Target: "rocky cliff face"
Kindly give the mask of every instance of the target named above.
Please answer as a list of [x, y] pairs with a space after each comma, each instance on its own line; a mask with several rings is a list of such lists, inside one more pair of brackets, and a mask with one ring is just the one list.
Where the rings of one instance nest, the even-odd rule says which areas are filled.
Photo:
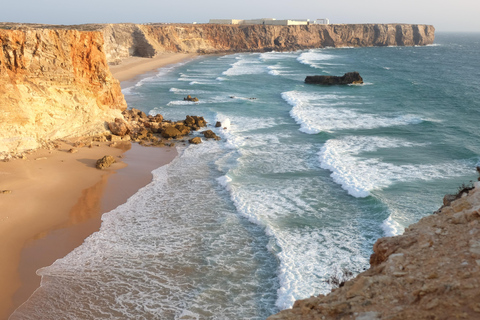
[[28, 29], [26, 30], [0, 30], [0, 154], [21, 152], [25, 150], [39, 147], [45, 142], [53, 139], [94, 134], [105, 131], [105, 121], [114, 119], [126, 106], [118, 81], [111, 76], [103, 48], [104, 40], [101, 32], [83, 32], [72, 30]]
[[313, 297], [296, 302], [292, 309], [284, 311], [268, 318], [269, 320], [292, 319], [352, 319], [365, 320], [386, 319], [393, 320], [416, 319], [480, 319], [480, 182], [476, 182], [476, 189], [463, 191], [456, 197], [446, 196], [444, 200], [445, 205], [438, 211], [406, 229], [404, 235], [378, 239], [374, 246], [374, 252], [370, 260], [371, 268], [326, 296]]
[[197, 25], [185, 24], [166, 24], [146, 25], [120, 24], [106, 26], [100, 29], [105, 35], [105, 45], [109, 62], [117, 62], [124, 58], [132, 55], [146, 57], [151, 57], [158, 53], [167, 52], [200, 53], [238, 52], [284, 51], [325, 47], [401, 46], [425, 45], [433, 43], [435, 30], [433, 26], [425, 25], [385, 24], [315, 25], [304, 26], [222, 25], [201, 24]]

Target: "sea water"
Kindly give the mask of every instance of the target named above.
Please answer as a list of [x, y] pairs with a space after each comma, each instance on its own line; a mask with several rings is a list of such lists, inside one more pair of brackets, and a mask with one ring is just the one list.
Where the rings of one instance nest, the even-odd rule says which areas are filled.
[[[38, 272], [42, 277], [42, 286], [10, 319], [261, 319], [293, 305], [295, 300], [331, 291], [329, 279], [346, 269], [356, 274], [368, 267], [373, 243], [380, 237], [401, 234], [406, 227], [439, 208], [444, 194], [455, 192], [461, 184], [477, 178], [475, 167], [479, 161], [480, 143], [478, 126], [480, 118], [480, 34], [438, 34], [435, 45], [420, 47], [332, 48], [283, 53], [245, 53], [217, 56], [201, 56], [192, 61], [162, 69], [123, 90], [128, 105], [154, 115], [160, 112], [166, 119], [182, 120], [187, 115], [203, 115], [222, 141], [205, 140], [201, 145], [176, 144], [180, 155], [171, 163], [155, 170], [153, 182], [140, 190], [124, 204], [103, 216], [101, 229], [70, 254]], [[365, 80], [364, 85], [341, 86], [321, 86], [304, 84], [305, 75], [339, 75], [357, 70]], [[199, 102], [183, 101], [186, 95], [198, 96]], [[212, 127], [219, 120], [222, 127]]]

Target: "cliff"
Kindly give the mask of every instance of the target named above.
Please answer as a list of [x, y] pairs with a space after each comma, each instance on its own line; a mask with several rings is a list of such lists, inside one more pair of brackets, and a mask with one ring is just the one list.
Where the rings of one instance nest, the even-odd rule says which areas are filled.
[[171, 24], [153, 24], [145, 25], [123, 24], [101, 26], [99, 30], [105, 34], [105, 47], [109, 62], [116, 63], [129, 56], [152, 57], [158, 53], [169, 52], [196, 53], [260, 52], [267, 51], [288, 51], [304, 49], [330, 47], [401, 46], [426, 45], [433, 43], [435, 31], [434, 26], [424, 25], [396, 24], [357, 24], [325, 25], [291, 26], [253, 25]]
[[480, 181], [473, 190], [464, 190], [456, 196], [445, 196], [444, 206], [438, 211], [406, 229], [404, 235], [378, 239], [374, 246], [374, 252], [370, 259], [371, 268], [325, 296], [321, 295], [296, 302], [292, 309], [283, 311], [268, 320], [299, 319], [356, 319], [360, 320], [389, 319], [393, 320], [414, 319], [480, 319]]
[[380, 24], [288, 26], [184, 24], [95, 24], [71, 26], [64, 26], [29, 24], [0, 23], [0, 144], [0, 158], [7, 153], [17, 153], [36, 148], [53, 139], [96, 134], [105, 130], [105, 121], [112, 121], [126, 106], [118, 81], [113, 78], [107, 64], [117, 64], [130, 56], [151, 57], [165, 52], [198, 53], [211, 53], [281, 51], [328, 47], [393, 46], [397, 45], [406, 46], [432, 44], [434, 39], [434, 27], [426, 25]]
[[95, 134], [106, 131], [105, 121], [114, 119], [126, 106], [118, 81], [112, 77], [108, 67], [103, 45], [103, 35], [99, 32], [83, 32], [74, 30], [46, 29], [27, 29], [25, 30], [0, 30], [0, 154], [11, 153], [19, 153], [26, 150], [36, 148], [49, 141], [54, 139]]
[[95, 24], [64, 26], [25, 24], [0, 23], [0, 28], [18, 29], [27, 28], [43, 28], [90, 31], [98, 31], [103, 33], [105, 41], [104, 46], [106, 56], [109, 63], [119, 63], [124, 59], [132, 56], [151, 57], [164, 52], [175, 53], [220, 53], [243, 52], [284, 51], [329, 47], [401, 46], [408, 46], [432, 44], [435, 37], [435, 28], [430, 25], [406, 24], [343, 24], [291, 26], [254, 25], [177, 24]]

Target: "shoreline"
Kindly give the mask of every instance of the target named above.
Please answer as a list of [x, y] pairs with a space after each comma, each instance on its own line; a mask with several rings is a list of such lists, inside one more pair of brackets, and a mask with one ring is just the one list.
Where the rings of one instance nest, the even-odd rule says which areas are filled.
[[122, 167], [104, 175], [93, 185], [83, 190], [77, 202], [68, 213], [68, 220], [61, 225], [54, 228], [41, 238], [30, 241], [23, 247], [20, 259], [19, 272], [22, 285], [13, 296], [13, 304], [17, 307], [24, 303], [39, 286], [41, 278], [35, 274], [39, 268], [50, 265], [56, 260], [65, 256], [83, 243], [84, 239], [100, 229], [102, 215], [114, 209], [125, 202], [141, 188], [151, 182], [153, 177], [151, 172], [155, 169], [169, 163], [177, 156], [176, 148], [168, 148], [144, 147], [134, 143], [122, 155]]
[[[175, 148], [144, 147], [129, 142], [119, 144], [123, 147], [109, 147], [109, 142], [95, 143], [93, 148], [78, 148], [78, 152], [73, 154], [67, 151], [72, 148], [73, 143], [63, 143], [55, 150], [38, 149], [32, 152], [23, 160], [18, 159], [0, 164], [0, 190], [11, 190], [10, 194], [0, 194], [0, 250], [3, 262], [0, 266], [0, 280], [2, 287], [0, 294], [0, 319], [8, 318], [14, 310], [24, 303], [39, 286], [42, 278], [35, 274], [39, 268], [50, 265], [56, 260], [63, 257], [83, 243], [84, 239], [100, 229], [102, 215], [120, 205], [141, 188], [152, 181], [151, 171], [172, 161], [178, 154]], [[141, 58], [133, 57], [126, 59], [119, 65], [111, 67], [112, 75], [120, 81], [122, 88], [140, 76], [171, 64], [179, 63], [195, 57], [196, 54], [175, 54], [161, 54], [154, 58]], [[118, 162], [105, 170], [95, 169], [95, 161], [107, 154], [114, 156]]]
[[190, 60], [198, 56], [198, 54], [176, 53], [162, 53], [152, 58], [132, 57], [127, 58], [117, 65], [110, 65], [109, 67], [112, 74], [115, 78], [121, 82], [122, 89], [126, 86], [126, 82], [136, 82], [136, 77], [152, 72], [160, 68]]

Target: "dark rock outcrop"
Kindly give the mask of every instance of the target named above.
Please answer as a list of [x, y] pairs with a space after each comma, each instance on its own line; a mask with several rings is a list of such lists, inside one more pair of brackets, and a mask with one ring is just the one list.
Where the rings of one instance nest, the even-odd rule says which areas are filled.
[[184, 97], [184, 101], [198, 102], [200, 100], [196, 97], [191, 97], [191, 95], [188, 95], [185, 99]]
[[176, 128], [172, 126], [169, 126], [162, 130], [161, 135], [164, 138], [168, 139], [180, 137], [182, 135], [180, 131]]
[[202, 143], [202, 139], [199, 137], [195, 137], [191, 139], [190, 138], [189, 143], [194, 144], [198, 144]]
[[[181, 139], [190, 134], [192, 130], [198, 130], [202, 127], [206, 127], [207, 123], [203, 117], [199, 116], [186, 116], [185, 120], [176, 122], [164, 119], [162, 115], [158, 114], [154, 116], [152, 115], [146, 115], [143, 111], [134, 108], [126, 110], [122, 113], [125, 120], [116, 118], [114, 122], [109, 123], [109, 127], [113, 135], [107, 140], [112, 141], [132, 140], [146, 146], [174, 146], [174, 143], [167, 143], [162, 139]], [[212, 137], [218, 141], [218, 138]]]
[[209, 139], [220, 140], [221, 138], [215, 134], [212, 130], [205, 130], [207, 131], [203, 131], [202, 134], [203, 134], [205, 138]]
[[342, 76], [325, 76], [321, 75], [313, 76], [307, 76], [305, 79], [305, 83], [313, 84], [328, 85], [335, 85], [358, 84], [363, 84], [363, 80], [358, 72], [350, 72], [345, 74]]
[[116, 162], [115, 158], [114, 157], [110, 155], [107, 155], [97, 160], [96, 164], [96, 168], [99, 169], [105, 169], [109, 167], [114, 163]]

